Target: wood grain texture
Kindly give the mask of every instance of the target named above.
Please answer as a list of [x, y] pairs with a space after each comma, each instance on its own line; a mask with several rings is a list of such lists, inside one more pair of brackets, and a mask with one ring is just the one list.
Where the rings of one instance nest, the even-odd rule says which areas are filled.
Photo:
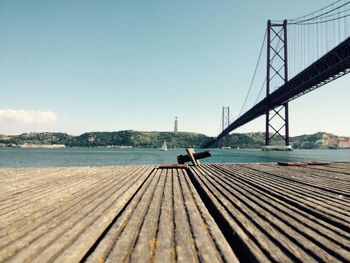
[[203, 198], [208, 198], [213, 207], [220, 215], [215, 217], [222, 216], [225, 220], [226, 228], [237, 234], [237, 243], [241, 243], [248, 251], [243, 255], [233, 247], [234, 251], [242, 261], [248, 258], [253, 258], [258, 261], [275, 261], [290, 262], [294, 261], [315, 262], [342, 262], [350, 260], [350, 198], [348, 194], [350, 189], [350, 179], [348, 175], [347, 164], [339, 164], [335, 163], [328, 166], [312, 166], [294, 167], [280, 166], [273, 164], [217, 164], [191, 168], [191, 176]]
[[280, 166], [268, 163], [262, 164], [204, 164], [183, 169], [168, 167], [164, 169], [149, 165], [94, 167], [0, 169], [0, 262], [240, 262], [296, 262], [350, 262], [350, 163], [331, 163], [326, 166]]

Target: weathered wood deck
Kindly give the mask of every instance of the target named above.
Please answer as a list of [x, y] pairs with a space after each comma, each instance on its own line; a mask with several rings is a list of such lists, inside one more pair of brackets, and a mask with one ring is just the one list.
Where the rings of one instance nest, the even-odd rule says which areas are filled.
[[0, 169], [0, 262], [77, 262], [81, 261], [94, 262], [175, 262], [245, 262], [260, 261], [291, 262], [295, 261], [316, 262], [338, 262], [350, 261], [350, 163], [334, 163], [326, 166], [289, 167], [272, 164], [214, 164], [184, 169], [159, 169], [155, 166], [132, 166], [65, 168]]

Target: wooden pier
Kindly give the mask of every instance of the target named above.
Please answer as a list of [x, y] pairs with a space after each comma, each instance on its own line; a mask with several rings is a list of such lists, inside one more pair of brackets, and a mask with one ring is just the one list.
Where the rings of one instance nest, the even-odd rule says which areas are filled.
[[282, 166], [275, 164], [206, 164], [195, 167], [160, 169], [156, 166], [119, 166], [97, 167], [0, 169], [0, 262], [185, 262], [343, 262], [350, 261], [350, 163], [331, 163], [330, 165]]

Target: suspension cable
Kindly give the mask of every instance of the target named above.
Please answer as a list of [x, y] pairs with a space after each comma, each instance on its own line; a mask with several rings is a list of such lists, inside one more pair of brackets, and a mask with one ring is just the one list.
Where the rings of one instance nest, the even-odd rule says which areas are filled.
[[329, 7], [334, 5], [337, 4], [337, 3], [342, 1], [343, 0], [338, 0], [320, 9], [307, 14], [296, 18], [290, 19], [288, 19], [288, 21], [292, 21], [291, 22], [296, 20], [300, 20], [301, 19], [312, 15], [322, 11], [328, 8]]
[[[350, 12], [350, 8], [346, 9], [342, 11], [340, 11], [336, 13], [323, 16], [320, 18], [316, 20], [323, 19], [337, 16], [340, 20], [340, 14], [347, 13], [349, 10]], [[301, 23], [297, 22], [295, 23], [289, 23], [289, 25], [298, 25]]]
[[246, 104], [248, 98], [253, 85], [254, 80], [257, 72], [258, 66], [259, 66], [262, 53], [265, 43], [267, 34], [267, 30], [266, 30], [264, 35], [262, 43], [259, 54], [257, 62], [255, 68], [250, 84], [246, 97], [240, 112], [238, 116], [238, 117], [241, 116], [242, 113]]
[[312, 25], [325, 23], [338, 20], [344, 18], [349, 17], [350, 15], [350, 14], [345, 15], [340, 17], [337, 17], [332, 19], [324, 20], [316, 22], [300, 23], [301, 24], [297, 23], [291, 23], [291, 25], [302, 25], [300, 26], [307, 25]]
[[[291, 24], [308, 24], [303, 22], [305, 22], [317, 19], [317, 18], [321, 18], [322, 20], [323, 16], [324, 16], [343, 7], [349, 4], [350, 4], [350, 1], [347, 2], [330, 10], [324, 13], [322, 13], [316, 16], [306, 19], [294, 22], [288, 23]], [[333, 3], [332, 5], [334, 5]], [[338, 19], [340, 19], [339, 17]]]
[[254, 104], [255, 106], [258, 102], [262, 91], [265, 86], [266, 82], [266, 77], [265, 77], [260, 89], [257, 97]]

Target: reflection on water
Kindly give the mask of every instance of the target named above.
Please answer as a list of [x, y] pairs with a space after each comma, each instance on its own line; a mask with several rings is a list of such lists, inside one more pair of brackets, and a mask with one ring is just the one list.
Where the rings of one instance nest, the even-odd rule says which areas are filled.
[[[137, 148], [131, 149], [82, 148], [44, 149], [0, 148], [0, 167], [37, 167], [60, 166], [99, 166], [110, 165], [133, 164], [147, 164], [176, 163], [176, 157], [180, 154], [185, 154], [185, 149], [170, 149], [167, 151], [161, 151], [157, 149], [141, 149]], [[212, 157], [202, 160], [203, 163], [222, 163], [267, 162], [290, 161], [346, 161], [350, 162], [350, 149], [334, 150], [297, 150], [284, 152], [253, 150], [231, 150], [211, 149]], [[201, 149], [196, 150], [201, 152]]]

